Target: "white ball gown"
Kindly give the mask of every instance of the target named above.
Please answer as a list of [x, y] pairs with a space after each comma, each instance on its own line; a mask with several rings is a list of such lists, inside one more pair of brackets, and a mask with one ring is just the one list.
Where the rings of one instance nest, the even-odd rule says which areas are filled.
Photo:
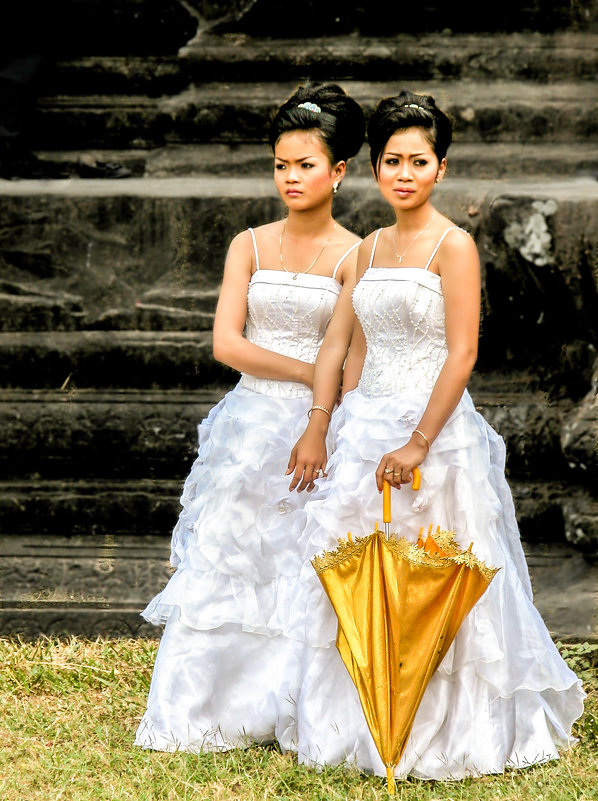
[[[426, 690], [396, 776], [445, 779], [500, 772], [507, 766], [522, 767], [558, 757], [558, 749], [571, 744], [571, 725], [582, 714], [584, 693], [579, 680], [563, 661], [532, 601], [532, 589], [517, 527], [511, 494], [505, 479], [505, 448], [502, 438], [484, 421], [466, 391], [421, 465], [423, 487], [415, 494], [408, 485], [393, 493], [393, 530], [415, 542], [420, 527], [432, 524], [454, 531], [462, 548], [473, 542], [473, 552], [490, 566], [501, 568], [487, 591], [464, 622], [454, 642]], [[336, 548], [338, 538], [369, 533], [381, 515], [381, 498], [375, 486], [375, 471], [382, 455], [407, 443], [422, 414], [447, 355], [441, 278], [428, 270], [440, 242], [425, 268], [377, 268], [373, 265], [375, 242], [369, 267], [353, 292], [354, 308], [366, 335], [367, 351], [360, 383], [334, 414], [335, 450], [328, 463], [328, 477], [304, 507], [308, 519], [299, 543], [305, 563], [292, 617], [306, 623], [303, 640], [312, 646], [305, 649], [300, 666], [289, 666], [295, 684], [290, 691], [296, 705], [294, 739], [299, 761], [313, 765], [349, 763], [382, 776], [386, 773], [364, 719], [356, 691], [335, 647], [337, 620], [309, 561], [311, 555]]]
[[[183, 508], [172, 536], [171, 563], [177, 569], [167, 584], [141, 614], [155, 625], [166, 623], [156, 659], [146, 710], [136, 733], [135, 745], [164, 751], [218, 749], [278, 740], [290, 748], [292, 705], [283, 673], [303, 622], [292, 617], [292, 601], [299, 592], [299, 577], [303, 564], [297, 542], [305, 522], [304, 507], [306, 498], [288, 491], [290, 479], [285, 473], [292, 447], [305, 428], [313, 393], [302, 383], [261, 379], [244, 374], [236, 387], [224, 397], [200, 425], [198, 456], [185, 483], [181, 500]], [[257, 267], [248, 286], [246, 338], [260, 347], [313, 364], [341, 289], [336, 272], [355, 244], [341, 257], [331, 277], [260, 269], [257, 244], [251, 228]]]

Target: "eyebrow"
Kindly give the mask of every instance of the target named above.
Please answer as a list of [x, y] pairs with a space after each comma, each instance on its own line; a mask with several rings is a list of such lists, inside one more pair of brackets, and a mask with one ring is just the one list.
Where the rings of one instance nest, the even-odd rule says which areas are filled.
[[[400, 156], [404, 154], [402, 154], [392, 151], [384, 151], [384, 155], [391, 155]], [[425, 152], [417, 152], [415, 153], [411, 153], [410, 156], [413, 157], [425, 155], [429, 155]]]
[[[304, 161], [308, 159], [312, 159], [317, 157], [315, 155], [312, 155], [308, 156], [304, 156], [297, 159], [295, 160], [298, 161]], [[275, 155], [275, 159], [282, 162], [288, 163], [288, 160], [282, 158]]]

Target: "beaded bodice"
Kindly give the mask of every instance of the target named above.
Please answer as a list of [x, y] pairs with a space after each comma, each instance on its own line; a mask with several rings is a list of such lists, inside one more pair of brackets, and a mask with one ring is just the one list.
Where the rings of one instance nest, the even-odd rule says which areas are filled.
[[[261, 347], [305, 362], [314, 363], [341, 289], [335, 278], [310, 274], [304, 275], [299, 274], [295, 280], [291, 274], [277, 270], [259, 269], [251, 278], [248, 293], [248, 312], [245, 335], [248, 340]], [[299, 397], [311, 394], [311, 390], [304, 384], [290, 381], [279, 381], [242, 374], [241, 384], [249, 389], [266, 394], [284, 397]]]
[[367, 348], [359, 388], [364, 395], [372, 397], [397, 394], [405, 391], [428, 392], [432, 390], [448, 354], [445, 331], [445, 312], [440, 275], [429, 271], [435, 256], [448, 233], [458, 227], [452, 225], [442, 234], [424, 268], [408, 267], [373, 267], [376, 246], [381, 229], [375, 235], [368, 268], [353, 291], [353, 305], [364, 332]]
[[392, 395], [408, 390], [425, 392], [432, 389], [447, 356], [444, 322], [444, 303], [439, 275], [420, 268], [378, 268], [370, 267], [356, 286], [353, 295], [353, 304], [366, 338], [367, 350], [359, 386], [362, 393], [368, 396]]

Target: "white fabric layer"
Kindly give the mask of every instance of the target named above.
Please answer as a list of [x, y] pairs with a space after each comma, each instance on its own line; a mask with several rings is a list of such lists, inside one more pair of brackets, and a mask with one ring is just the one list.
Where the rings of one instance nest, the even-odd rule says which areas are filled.
[[[288, 477], [283, 476], [290, 448], [303, 429], [311, 399], [260, 395], [239, 385], [200, 426], [200, 453], [185, 487], [182, 515], [173, 538], [172, 560], [178, 571], [144, 613], [153, 623], [168, 621], [159, 649], [146, 711], [137, 733], [136, 744], [162, 750], [216, 750], [278, 740], [283, 750], [297, 751], [299, 761], [312, 765], [349, 763], [381, 775], [386, 775], [363, 717], [357, 693], [335, 647], [336, 617], [309, 560], [314, 554], [335, 547], [338, 538], [371, 531], [382, 510], [373, 475], [382, 454], [406, 443], [422, 414], [446, 353], [441, 282], [437, 276], [410, 268], [380, 270], [372, 268], [354, 291], [354, 304], [366, 332], [368, 353], [361, 382], [332, 417], [335, 450], [328, 463], [329, 476], [311, 496], [288, 493]], [[454, 530], [461, 544], [501, 571], [466, 621], [426, 691], [398, 774], [442, 779], [502, 771], [508, 765], [521, 767], [555, 757], [571, 740], [571, 726], [584, 710], [582, 685], [561, 659], [535, 607], [510, 492], [504, 477], [505, 443], [476, 411], [467, 392], [422, 463], [423, 483], [418, 494], [407, 487], [393, 493], [393, 524], [399, 533], [415, 540], [420, 526], [437, 525]]]
[[[475, 410], [467, 392], [422, 465], [422, 489], [415, 494], [408, 486], [393, 492], [393, 529], [415, 542], [420, 526], [437, 525], [455, 531], [463, 548], [472, 542], [475, 555], [501, 570], [467, 619], [424, 695], [406, 752], [396, 774], [435, 779], [455, 778], [502, 771], [507, 765], [521, 767], [558, 756], [558, 749], [571, 743], [571, 726], [584, 710], [582, 685], [561, 658], [533, 602], [528, 573], [517, 530], [512, 499], [504, 477], [504, 442]], [[373, 399], [356, 390], [348, 394], [334, 418], [337, 429], [336, 449], [328, 464], [329, 478], [306, 505], [307, 524], [299, 543], [304, 556], [335, 548], [338, 538], [370, 532], [381, 515], [381, 500], [375, 486], [374, 472], [383, 453], [406, 444], [427, 402], [428, 394], [415, 392]], [[301, 760], [312, 764], [350, 762], [384, 776], [385, 771], [365, 725], [358, 725], [360, 705], [351, 681], [335, 647], [336, 617], [307, 559], [303, 575], [306, 637], [314, 646], [304, 658], [297, 712], [301, 727], [297, 749]], [[326, 691], [326, 707], [312, 714], [312, 697]]]

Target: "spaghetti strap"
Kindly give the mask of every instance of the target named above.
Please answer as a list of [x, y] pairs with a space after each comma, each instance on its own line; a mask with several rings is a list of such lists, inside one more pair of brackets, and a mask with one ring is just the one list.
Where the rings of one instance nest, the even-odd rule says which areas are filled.
[[259, 263], [259, 257], [256, 238], [253, 228], [249, 227], [248, 229], [251, 235], [253, 242], [254, 249], [255, 255], [256, 267], [256, 271], [259, 271], [260, 268]]
[[433, 251], [424, 269], [428, 270], [441, 245], [445, 238], [448, 233], [453, 230], [464, 230], [456, 226], [451, 226], [445, 230]]
[[359, 241], [353, 244], [341, 257], [337, 263], [334, 269], [332, 274], [332, 278], [334, 279], [336, 278], [336, 274], [340, 266], [349, 255], [355, 248], [359, 246], [361, 239]]
[[379, 228], [376, 232], [371, 252], [368, 267], [369, 270], [372, 267], [374, 258], [375, 251], [377, 244], [378, 238], [382, 228]]

